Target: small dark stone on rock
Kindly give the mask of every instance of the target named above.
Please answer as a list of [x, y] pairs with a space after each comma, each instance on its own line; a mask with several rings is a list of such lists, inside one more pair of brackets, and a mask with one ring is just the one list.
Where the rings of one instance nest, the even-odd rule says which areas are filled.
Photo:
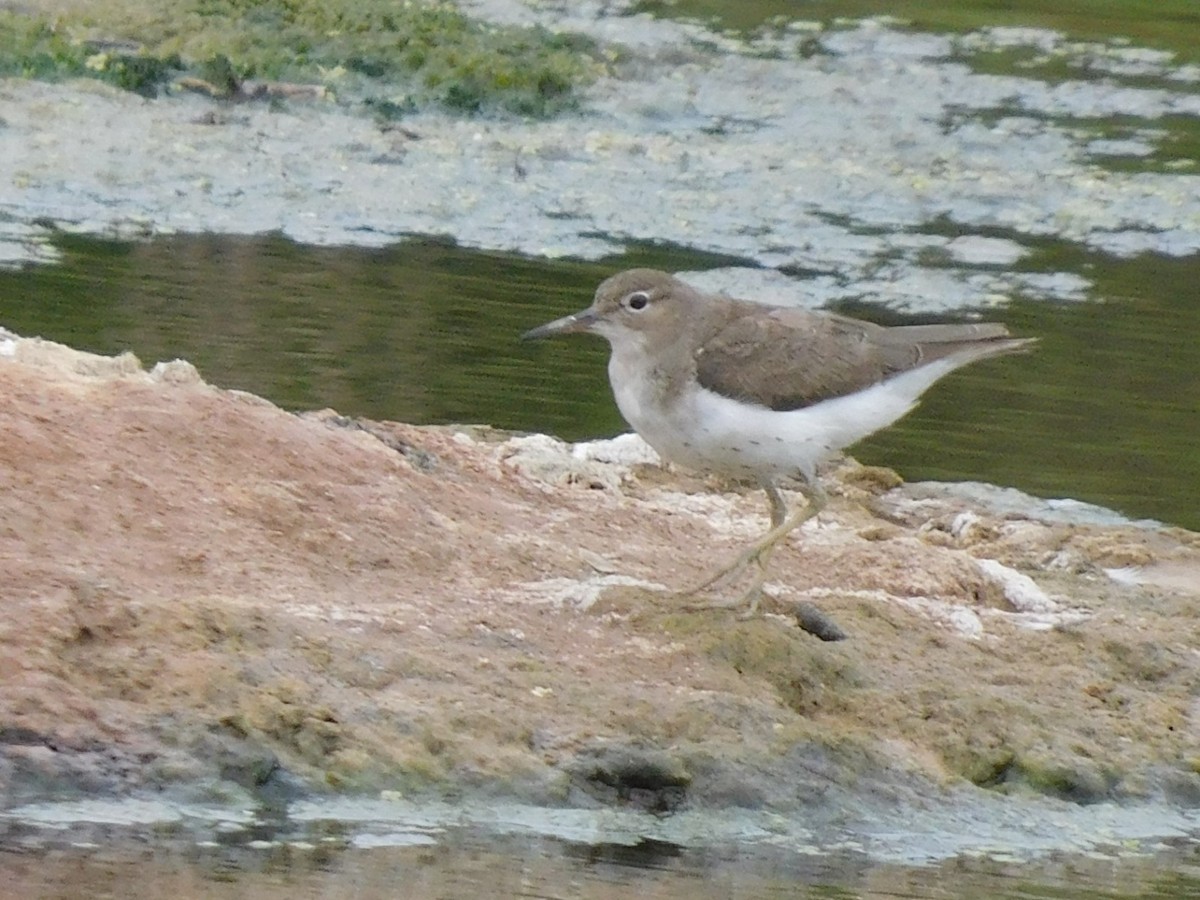
[[825, 613], [812, 603], [805, 601], [794, 603], [792, 612], [800, 628], [824, 641], [840, 641], [847, 639], [847, 634]]

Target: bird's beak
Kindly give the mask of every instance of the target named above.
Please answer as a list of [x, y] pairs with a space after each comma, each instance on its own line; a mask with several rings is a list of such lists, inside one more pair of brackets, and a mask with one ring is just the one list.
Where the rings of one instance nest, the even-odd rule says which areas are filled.
[[582, 311], [560, 318], [537, 327], [523, 334], [520, 340], [535, 340], [557, 335], [587, 332], [592, 330], [597, 320], [597, 314], [594, 309], [589, 308]]

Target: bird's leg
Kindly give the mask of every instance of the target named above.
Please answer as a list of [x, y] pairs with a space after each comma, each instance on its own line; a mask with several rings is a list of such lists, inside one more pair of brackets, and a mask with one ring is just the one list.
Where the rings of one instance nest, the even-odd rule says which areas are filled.
[[749, 590], [744, 594], [741, 602], [749, 604], [749, 615], [756, 612], [766, 574], [767, 565], [776, 545], [794, 529], [817, 514], [825, 505], [826, 495], [815, 483], [806, 483], [799, 489], [808, 503], [788, 517], [786, 503], [774, 481], [763, 479], [761, 483], [768, 496], [771, 506], [771, 530], [736, 557], [732, 563], [722, 568], [696, 586], [683, 592], [688, 595], [697, 593], [740, 572], [752, 563], [757, 563], [759, 570]]
[[767, 574], [767, 566], [777, 544], [785, 538], [789, 533], [809, 519], [817, 515], [827, 502], [827, 498], [823, 490], [814, 483], [807, 482], [799, 488], [806, 501], [805, 505], [793, 513], [790, 518], [786, 516], [786, 505], [777, 487], [768, 481], [764, 485], [770, 499], [772, 508], [772, 529], [746, 552], [750, 554], [750, 560], [757, 562], [759, 570], [750, 586], [740, 601], [748, 605], [743, 617], [753, 617], [757, 612]]
[[767, 494], [771, 506], [770, 517], [772, 530], [778, 528], [787, 520], [787, 505], [777, 485], [771, 480], [763, 479], [759, 482]]
[[[753, 562], [759, 559], [764, 550], [769, 558], [772, 548], [764, 547], [764, 541], [786, 522], [787, 506], [780, 491], [773, 481], [764, 479], [759, 482], [766, 492], [771, 506], [771, 528], [767, 536], [749, 547], [737, 556], [732, 562], [721, 568], [697, 585], [685, 591], [685, 595], [697, 593], [740, 572]], [[765, 561], [759, 562], [765, 569]]]

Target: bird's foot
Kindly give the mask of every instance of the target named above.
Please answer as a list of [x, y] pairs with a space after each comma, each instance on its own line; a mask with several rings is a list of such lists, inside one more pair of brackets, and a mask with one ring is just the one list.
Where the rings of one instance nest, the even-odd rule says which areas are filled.
[[690, 610], [713, 609], [741, 609], [738, 619], [748, 619], [757, 616], [760, 602], [763, 596], [763, 587], [766, 577], [767, 562], [770, 555], [768, 548], [751, 548], [739, 556], [732, 565], [726, 567], [704, 582], [692, 588], [680, 592], [679, 596], [689, 598], [710, 587], [739, 573], [753, 563], [757, 563], [759, 569], [748, 589], [737, 600], [721, 600], [702, 603], [688, 604], [684, 608]]
[[[740, 574], [752, 565], [756, 565], [758, 569], [749, 588], [736, 603], [722, 604], [718, 607], [712, 605], [698, 608], [729, 608], [745, 606], [744, 618], [750, 618], [757, 614], [768, 564], [776, 546], [793, 530], [817, 514], [824, 505], [824, 494], [810, 491], [809, 504], [787, 517], [782, 514], [782, 500], [779, 501], [778, 515], [773, 514], [773, 528], [765, 535], [738, 555], [734, 560], [697, 584], [680, 592], [680, 596], [690, 597], [731, 579]], [[774, 495], [778, 499], [778, 490]]]
[[698, 584], [683, 591], [684, 595], [696, 594], [734, 577], [753, 564], [758, 564], [759, 572], [751, 588], [745, 595], [747, 602], [753, 602], [750, 598], [759, 592], [765, 577], [766, 567], [775, 548], [791, 531], [818, 512], [819, 508], [815, 503], [812, 507], [803, 509], [771, 530], [764, 536], [741, 553], [729, 564], [721, 568]]
[[765, 552], [769, 557], [769, 551], [773, 549], [773, 545], [760, 542], [744, 550], [729, 564], [716, 571], [699, 583], [680, 592], [684, 596], [695, 595], [716, 585], [730, 580], [739, 574], [753, 563], [758, 562], [764, 569], [766, 561], [762, 558]]

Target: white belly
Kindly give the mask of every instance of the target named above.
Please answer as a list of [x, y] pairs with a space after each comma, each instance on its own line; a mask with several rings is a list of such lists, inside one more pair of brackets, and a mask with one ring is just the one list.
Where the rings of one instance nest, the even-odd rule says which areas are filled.
[[622, 378], [609, 366], [615, 399], [625, 420], [664, 458], [692, 468], [742, 476], [768, 477], [798, 475], [811, 480], [820, 461], [896, 421], [913, 408], [921, 392], [960, 364], [951, 357], [914, 369], [857, 393], [791, 411], [780, 412], [735, 401], [693, 384], [672, 402], [665, 404], [652, 379]]

